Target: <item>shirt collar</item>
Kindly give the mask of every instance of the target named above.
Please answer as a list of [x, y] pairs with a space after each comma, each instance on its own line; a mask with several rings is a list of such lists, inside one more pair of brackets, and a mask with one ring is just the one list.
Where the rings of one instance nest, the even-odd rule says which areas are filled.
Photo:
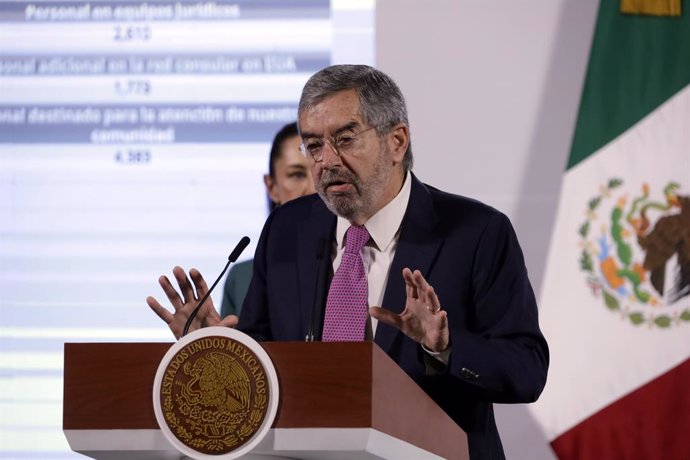
[[[411, 190], [411, 174], [409, 170], [406, 174], [403, 185], [396, 197], [369, 219], [364, 225], [369, 233], [373, 242], [380, 251], [385, 251], [387, 247], [391, 244], [400, 227], [409, 202]], [[344, 238], [347, 230], [351, 225], [349, 221], [343, 217], [337, 216], [336, 240], [339, 248], [344, 248]]]

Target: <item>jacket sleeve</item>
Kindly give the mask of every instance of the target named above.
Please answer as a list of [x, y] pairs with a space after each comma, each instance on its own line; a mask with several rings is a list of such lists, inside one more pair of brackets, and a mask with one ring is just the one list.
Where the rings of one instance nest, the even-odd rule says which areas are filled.
[[447, 371], [452, 376], [461, 380], [482, 399], [500, 403], [526, 403], [536, 401], [545, 384], [549, 360], [548, 346], [539, 328], [536, 300], [528, 278], [522, 252], [511, 224], [505, 215], [495, 212], [488, 220], [477, 245], [471, 271], [471, 330], [451, 331], [451, 353]]
[[267, 247], [268, 237], [275, 212], [270, 215], [263, 228], [257, 247], [254, 258], [252, 276], [250, 284], [242, 306], [240, 318], [237, 328], [241, 331], [249, 335], [257, 341], [269, 341], [273, 340], [270, 323], [267, 290]]

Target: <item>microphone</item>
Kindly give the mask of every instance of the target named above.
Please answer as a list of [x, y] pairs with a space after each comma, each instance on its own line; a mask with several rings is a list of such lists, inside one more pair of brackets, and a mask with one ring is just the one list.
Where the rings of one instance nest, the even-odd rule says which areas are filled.
[[317, 266], [316, 277], [314, 287], [314, 296], [309, 324], [309, 329], [305, 338], [305, 342], [313, 342], [315, 339], [314, 332], [315, 328], [316, 312], [319, 301], [318, 291], [322, 261], [324, 254], [326, 243], [326, 238], [320, 238], [317, 243], [316, 256]]
[[244, 236], [238, 243], [229, 256], [226, 265], [211, 287], [195, 308], [191, 313], [184, 327], [182, 334], [180, 338], [187, 334], [192, 323], [201, 308], [230, 265], [230, 264], [235, 262], [239, 256], [248, 245], [250, 241], [249, 237]]

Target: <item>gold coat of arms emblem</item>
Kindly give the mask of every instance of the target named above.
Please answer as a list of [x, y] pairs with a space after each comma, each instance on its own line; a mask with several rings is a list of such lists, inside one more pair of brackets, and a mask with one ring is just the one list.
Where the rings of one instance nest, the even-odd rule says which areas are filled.
[[166, 434], [172, 436], [171, 442], [182, 452], [192, 457], [196, 454], [220, 456], [224, 458], [234, 458], [247, 452], [254, 445], [258, 435], [270, 428], [277, 404], [277, 377], [268, 357], [258, 344], [241, 332], [226, 328], [206, 328], [186, 336], [173, 346], [161, 363], [154, 386], [154, 404], [159, 424]]

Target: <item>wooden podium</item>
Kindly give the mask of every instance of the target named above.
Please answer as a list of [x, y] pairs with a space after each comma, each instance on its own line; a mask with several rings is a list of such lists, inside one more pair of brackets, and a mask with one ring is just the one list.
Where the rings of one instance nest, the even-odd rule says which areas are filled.
[[[272, 428], [260, 444], [246, 458], [341, 459], [417, 459], [432, 458], [469, 459], [465, 434], [375, 343], [264, 342], [263, 346], [274, 363], [279, 378], [280, 400], [277, 416]], [[170, 347], [171, 343], [66, 343], [64, 353], [64, 388], [63, 431], [73, 451], [98, 459], [178, 459], [182, 457], [165, 438], [158, 426], [153, 409], [152, 390], [155, 374], [160, 361]]]

